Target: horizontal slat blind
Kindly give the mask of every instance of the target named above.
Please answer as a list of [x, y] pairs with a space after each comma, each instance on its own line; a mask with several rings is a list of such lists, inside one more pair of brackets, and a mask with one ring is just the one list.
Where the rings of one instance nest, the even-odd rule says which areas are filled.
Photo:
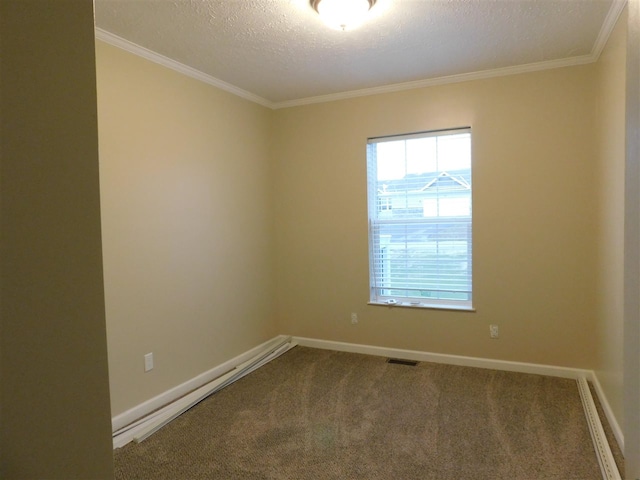
[[370, 235], [370, 267], [371, 301], [435, 305], [470, 306], [472, 298], [472, 238], [471, 137], [470, 128], [370, 139], [368, 143], [368, 191]]

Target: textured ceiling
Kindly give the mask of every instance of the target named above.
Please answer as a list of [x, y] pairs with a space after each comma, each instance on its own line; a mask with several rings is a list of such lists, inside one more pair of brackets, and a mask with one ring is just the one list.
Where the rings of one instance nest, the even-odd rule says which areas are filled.
[[344, 32], [328, 29], [306, 0], [95, 0], [96, 25], [101, 33], [121, 38], [261, 98], [272, 105], [359, 90], [529, 65], [554, 66], [595, 60], [621, 8], [621, 0], [379, 0], [370, 13], [370, 18], [358, 29]]

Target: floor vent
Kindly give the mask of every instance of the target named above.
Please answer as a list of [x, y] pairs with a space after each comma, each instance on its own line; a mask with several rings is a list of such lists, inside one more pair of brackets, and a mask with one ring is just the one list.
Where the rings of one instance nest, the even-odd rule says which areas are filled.
[[387, 358], [387, 363], [394, 364], [409, 366], [415, 366], [420, 362], [416, 361], [399, 359], [389, 358], [388, 360]]

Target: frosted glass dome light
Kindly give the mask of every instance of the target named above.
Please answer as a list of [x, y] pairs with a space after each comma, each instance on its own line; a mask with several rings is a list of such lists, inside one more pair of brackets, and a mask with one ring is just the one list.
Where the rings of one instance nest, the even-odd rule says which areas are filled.
[[377, 1], [375, 0], [311, 0], [311, 5], [319, 14], [322, 20], [329, 26], [334, 29], [347, 30], [355, 28], [364, 21], [369, 11]]

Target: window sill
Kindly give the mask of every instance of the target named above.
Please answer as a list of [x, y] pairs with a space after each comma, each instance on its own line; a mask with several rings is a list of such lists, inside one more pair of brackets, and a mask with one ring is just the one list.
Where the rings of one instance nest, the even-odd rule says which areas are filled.
[[429, 309], [442, 310], [455, 311], [470, 312], [474, 312], [477, 310], [473, 307], [469, 306], [460, 306], [454, 305], [440, 304], [418, 303], [418, 304], [407, 302], [388, 303], [384, 302], [368, 302], [368, 305], [377, 306], [382, 306], [390, 308], [394, 308], [398, 307], [403, 308]]

